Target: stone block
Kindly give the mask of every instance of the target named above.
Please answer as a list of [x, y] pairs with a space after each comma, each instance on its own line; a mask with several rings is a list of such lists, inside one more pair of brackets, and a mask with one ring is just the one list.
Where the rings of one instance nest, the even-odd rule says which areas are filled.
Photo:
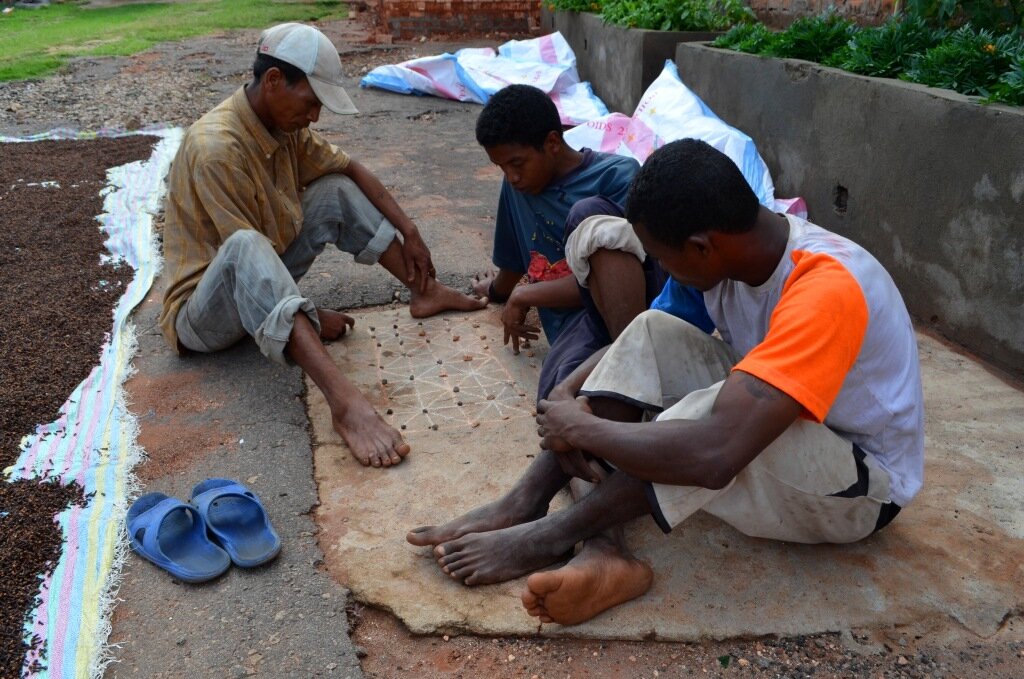
[[752, 136], [772, 173], [778, 195], [805, 197], [812, 221], [859, 242], [876, 256], [895, 279], [913, 316], [996, 365], [1018, 373], [1024, 372], [1024, 164], [1024, 108], [979, 104], [976, 98], [896, 80], [861, 76], [803, 61], [768, 58], [691, 44], [678, 46], [676, 62], [684, 80], [720, 117]]

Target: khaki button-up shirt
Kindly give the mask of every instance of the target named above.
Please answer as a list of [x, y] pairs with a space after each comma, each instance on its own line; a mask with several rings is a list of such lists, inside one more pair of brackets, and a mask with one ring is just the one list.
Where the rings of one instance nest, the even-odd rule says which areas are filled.
[[194, 123], [186, 133], [170, 170], [165, 214], [164, 241], [165, 266], [169, 282], [165, 295], [160, 324], [165, 338], [172, 348], [179, 350], [175, 326], [177, 313], [193, 291], [221, 244], [238, 229], [255, 229], [267, 237], [278, 254], [282, 254], [301, 229], [303, 219], [300, 193], [309, 183], [324, 175], [344, 171], [349, 163], [348, 155], [307, 128], [293, 133], [269, 133], [252, 109], [244, 91], [241, 87], [229, 98]]

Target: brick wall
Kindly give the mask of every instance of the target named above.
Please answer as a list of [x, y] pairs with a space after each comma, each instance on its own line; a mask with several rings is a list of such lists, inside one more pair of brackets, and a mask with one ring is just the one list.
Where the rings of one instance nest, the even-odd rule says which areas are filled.
[[437, 34], [458, 33], [516, 33], [521, 34], [538, 30], [539, 24], [539, 0], [377, 0], [377, 18], [380, 29], [399, 39], [407, 39]]
[[863, 25], [877, 25], [893, 14], [893, 0], [748, 0], [748, 4], [755, 12], [760, 20], [769, 26], [781, 28], [789, 25], [795, 18], [818, 14], [833, 5], [837, 12]]

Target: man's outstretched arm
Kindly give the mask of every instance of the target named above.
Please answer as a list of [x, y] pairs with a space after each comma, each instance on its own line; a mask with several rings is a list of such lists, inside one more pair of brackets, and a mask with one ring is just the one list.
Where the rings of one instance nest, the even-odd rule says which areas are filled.
[[742, 371], [734, 371], [726, 380], [708, 417], [698, 420], [667, 420], [639, 423], [624, 423], [602, 419], [589, 413], [585, 401], [542, 401], [538, 407], [538, 423], [543, 436], [542, 447], [556, 450], [566, 445], [586, 451], [609, 462], [635, 478], [660, 483], [718, 488], [723, 487], [794, 422], [803, 411], [803, 406], [785, 393], [762, 380]]
[[430, 251], [424, 242], [414, 222], [407, 216], [394, 198], [379, 179], [368, 168], [352, 158], [342, 172], [350, 177], [376, 208], [393, 224], [403, 237], [402, 249], [408, 275], [407, 283], [410, 287], [415, 286], [421, 293], [425, 291], [428, 277], [434, 277], [436, 272], [432, 263]]

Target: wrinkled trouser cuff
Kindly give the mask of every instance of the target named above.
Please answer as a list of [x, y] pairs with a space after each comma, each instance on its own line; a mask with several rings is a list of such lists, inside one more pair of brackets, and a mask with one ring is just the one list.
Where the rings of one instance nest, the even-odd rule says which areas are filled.
[[294, 364], [285, 353], [285, 348], [290, 340], [294, 325], [294, 316], [300, 311], [306, 313], [318, 334], [321, 328], [319, 319], [314, 305], [309, 299], [298, 296], [288, 296], [278, 302], [255, 331], [253, 337], [261, 352], [267, 357], [278, 364], [285, 365]]

